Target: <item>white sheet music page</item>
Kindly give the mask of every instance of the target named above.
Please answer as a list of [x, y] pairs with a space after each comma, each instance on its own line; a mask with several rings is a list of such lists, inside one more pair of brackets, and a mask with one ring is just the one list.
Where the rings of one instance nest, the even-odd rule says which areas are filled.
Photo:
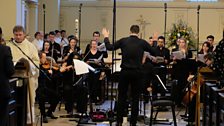
[[76, 59], [73, 59], [75, 69], [76, 73], [76, 75], [79, 75], [89, 73], [88, 65], [84, 62]]
[[174, 51], [173, 53], [172, 51], [172, 56], [173, 56], [177, 59], [181, 59], [185, 58], [185, 56], [182, 51]]

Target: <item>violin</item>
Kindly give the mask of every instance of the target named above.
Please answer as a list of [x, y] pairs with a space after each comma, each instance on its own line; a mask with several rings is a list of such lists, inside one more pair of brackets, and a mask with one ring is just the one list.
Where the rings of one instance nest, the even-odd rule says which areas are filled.
[[52, 69], [57, 71], [58, 69], [59, 71], [59, 66], [56, 64], [52, 64], [52, 67], [51, 64], [49, 61], [46, 61], [43, 65], [42, 63], [42, 67], [45, 69]]

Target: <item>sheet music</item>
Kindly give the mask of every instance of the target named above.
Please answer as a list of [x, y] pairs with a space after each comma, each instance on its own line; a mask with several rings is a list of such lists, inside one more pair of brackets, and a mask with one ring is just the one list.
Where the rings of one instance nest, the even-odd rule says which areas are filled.
[[144, 51], [144, 56], [145, 54], [146, 58], [150, 58], [148, 59], [152, 60], [152, 55], [148, 52]]
[[106, 48], [105, 43], [103, 43], [97, 47], [98, 50], [102, 52], [102, 51], [106, 51]]
[[96, 70], [94, 68], [87, 64], [83, 61], [77, 60], [78, 59], [73, 59], [75, 69], [76, 73], [76, 75], [79, 75], [89, 73], [89, 70], [95, 72]]
[[181, 59], [185, 58], [185, 56], [183, 52], [181, 51], [174, 51], [173, 53], [172, 51], [172, 56], [173, 56], [177, 59]]
[[164, 63], [164, 57], [158, 56], [156, 56], [156, 59], [157, 63]]
[[198, 54], [197, 59], [198, 60], [204, 63], [205, 62], [204, 55], [205, 54]]
[[101, 63], [102, 62], [103, 54], [97, 59], [90, 59], [88, 60], [90, 64], [91, 63]]

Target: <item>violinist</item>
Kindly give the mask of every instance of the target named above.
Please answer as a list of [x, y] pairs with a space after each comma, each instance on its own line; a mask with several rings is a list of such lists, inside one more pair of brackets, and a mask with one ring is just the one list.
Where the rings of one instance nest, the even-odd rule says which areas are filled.
[[[39, 84], [37, 89], [36, 92], [39, 104], [40, 111], [43, 117], [43, 121], [44, 123], [48, 123], [48, 121], [47, 116], [51, 118], [52, 119], [58, 119], [53, 114], [59, 101], [59, 99], [57, 91], [57, 80], [54, 78], [58, 78], [59, 74], [59, 70], [58, 66], [53, 59], [54, 58], [47, 58], [46, 54], [44, 52], [40, 52], [39, 54], [40, 60], [40, 69], [44, 71], [44, 73], [40, 72], [39, 79], [38, 77], [38, 82]], [[48, 110], [46, 114], [45, 110], [45, 102], [48, 101], [50, 105], [49, 109]], [[52, 60], [49, 60], [50, 59]]]
[[54, 58], [54, 61], [58, 61], [56, 60], [57, 58], [57, 51], [55, 50], [53, 50], [53, 53], [51, 49], [50, 50], [51, 45], [50, 41], [44, 40], [42, 51], [43, 52], [47, 55], [46, 56]]
[[[96, 69], [101, 69], [104, 65], [103, 56], [103, 52], [99, 51], [98, 52], [97, 46], [97, 42], [95, 40], [91, 40], [90, 45], [90, 51], [85, 53], [84, 61], [91, 66]], [[93, 103], [97, 103], [101, 102], [101, 81], [99, 80], [100, 78], [100, 72], [96, 73], [95, 73], [91, 71], [89, 73], [88, 83], [90, 95], [91, 100]]]

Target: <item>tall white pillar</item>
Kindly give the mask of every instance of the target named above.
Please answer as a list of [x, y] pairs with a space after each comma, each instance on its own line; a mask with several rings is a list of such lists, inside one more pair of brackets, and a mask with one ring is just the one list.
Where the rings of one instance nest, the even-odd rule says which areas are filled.
[[36, 2], [28, 2], [27, 4], [28, 18], [27, 33], [33, 40], [34, 36], [34, 35], [37, 30], [38, 32], [38, 6]]

